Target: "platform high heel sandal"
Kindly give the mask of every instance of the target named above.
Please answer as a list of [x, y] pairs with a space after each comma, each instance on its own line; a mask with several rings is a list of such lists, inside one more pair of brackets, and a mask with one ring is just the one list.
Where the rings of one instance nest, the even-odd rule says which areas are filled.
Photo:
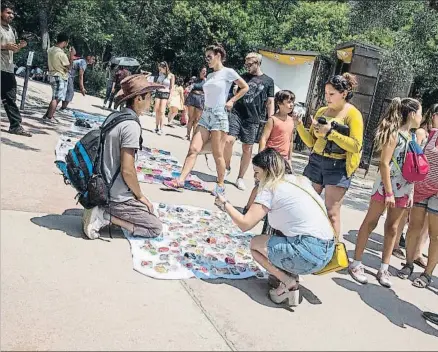
[[292, 290], [287, 290], [285, 283], [281, 283], [279, 287], [283, 289], [283, 293], [279, 294], [277, 293], [277, 289], [274, 288], [269, 291], [269, 294], [270, 298], [274, 303], [279, 304], [283, 303], [287, 301], [287, 304], [292, 307], [295, 307], [299, 305], [299, 287], [298, 282], [296, 285]]

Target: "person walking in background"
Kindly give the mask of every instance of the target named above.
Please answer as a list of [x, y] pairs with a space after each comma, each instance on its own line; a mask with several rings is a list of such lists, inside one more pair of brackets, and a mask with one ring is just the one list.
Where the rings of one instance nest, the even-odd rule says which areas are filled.
[[118, 66], [117, 72], [115, 73], [113, 83], [112, 82], [111, 96], [110, 96], [108, 109], [111, 109], [111, 107], [113, 103], [115, 95], [121, 88], [121, 81], [130, 75], [130, 71], [128, 71], [126, 67], [122, 66]]
[[186, 99], [185, 104], [187, 107], [188, 115], [189, 119], [187, 123], [187, 134], [186, 136], [187, 140], [190, 140], [196, 129], [204, 107], [204, 95], [203, 86], [205, 82], [207, 74], [207, 67], [202, 67], [199, 73], [199, 78], [193, 77], [195, 78], [190, 86], [190, 91]]
[[[213, 69], [213, 72], [209, 74], [203, 88], [205, 96], [205, 103], [204, 110], [195, 133], [191, 141], [188, 153], [184, 163], [183, 169], [179, 178], [164, 182], [164, 185], [172, 189], [179, 190], [184, 187], [184, 182], [194, 166], [198, 155], [204, 145], [211, 138], [213, 155], [216, 163], [217, 175], [217, 183], [212, 193], [215, 194], [225, 194], [225, 188], [224, 182], [225, 178], [225, 167], [224, 150], [226, 138], [229, 128], [229, 122], [228, 113], [233, 107], [236, 101], [245, 95], [249, 88], [246, 82], [233, 69], [222, 66], [226, 56], [225, 50], [220, 44], [207, 47], [205, 54], [209, 67]], [[239, 92], [227, 101], [228, 93], [234, 81], [241, 88]]]
[[418, 278], [413, 281], [413, 285], [419, 288], [423, 288], [427, 287], [431, 284], [433, 271], [438, 263], [438, 104], [434, 104], [426, 114], [426, 120], [423, 126], [426, 127], [428, 139], [425, 144], [424, 151], [430, 166], [429, 172], [425, 180], [415, 183], [414, 192], [414, 206], [411, 211], [408, 231], [406, 237], [406, 262], [398, 273], [398, 277], [405, 279], [409, 278], [412, 274], [414, 269], [414, 264], [423, 240], [422, 229], [426, 226], [428, 230], [430, 239], [427, 264], [423, 273]]
[[381, 150], [380, 163], [380, 173], [375, 181], [367, 214], [359, 230], [355, 249], [354, 260], [350, 265], [348, 271], [353, 278], [360, 283], [366, 284], [368, 279], [364, 272], [364, 267], [361, 260], [370, 234], [377, 226], [379, 219], [386, 209], [387, 213], [384, 229], [384, 245], [381, 265], [376, 277], [383, 287], [391, 287], [390, 274], [388, 268], [397, 235], [397, 231], [401, 220], [407, 211], [407, 208], [412, 206], [414, 191], [414, 184], [405, 180], [401, 172], [405, 159], [408, 144], [411, 139], [410, 130], [419, 126], [422, 119], [422, 106], [417, 100], [410, 98], [394, 98], [378, 127], [376, 138], [377, 150]]
[[231, 170], [230, 166], [234, 143], [238, 138], [242, 143], [242, 153], [239, 171], [236, 183], [237, 188], [244, 191], [246, 188], [243, 178], [251, 162], [253, 145], [259, 141], [261, 124], [266, 118], [274, 115], [274, 80], [261, 71], [262, 55], [253, 52], [248, 54], [245, 59], [245, 67], [248, 72], [241, 76], [248, 84], [249, 90], [242, 99], [237, 102], [230, 114], [230, 127], [225, 148], [225, 157], [227, 172]]
[[183, 110], [184, 106], [184, 90], [182, 86], [184, 81], [180, 78], [176, 78], [176, 83], [170, 94], [169, 105], [168, 124], [167, 126], [171, 127], [174, 118], [178, 113], [179, 111]]
[[14, 66], [13, 55], [19, 51], [27, 45], [27, 41], [22, 40], [16, 45], [17, 38], [16, 31], [10, 25], [15, 16], [14, 5], [4, 0], [1, 5], [1, 22], [0, 31], [1, 53], [1, 97], [4, 108], [10, 124], [8, 133], [29, 137], [33, 136], [29, 132], [25, 131], [21, 125], [22, 119], [19, 109], [16, 103], [17, 84], [14, 72]]
[[117, 65], [113, 64], [109, 62], [106, 69], [105, 73], [106, 77], [106, 93], [102, 108], [103, 107], [105, 110], [107, 102], [111, 99], [110, 98], [112, 93], [113, 83], [115, 78], [115, 74], [117, 70]]
[[[69, 39], [66, 33], [59, 33], [57, 37], [57, 41], [55, 45], [49, 49], [47, 53], [48, 57], [49, 78], [52, 89], [52, 99], [47, 110], [47, 111], [43, 117], [43, 120], [52, 122], [53, 121], [57, 122], [54, 116], [58, 103], [64, 100], [67, 88], [68, 74], [71, 62], [63, 50], [68, 46]], [[70, 57], [74, 56], [74, 51], [70, 51]]]
[[157, 84], [158, 83], [164, 86], [164, 87], [157, 90], [155, 94], [155, 109], [156, 127], [155, 132], [159, 135], [163, 135], [163, 125], [165, 116], [166, 108], [170, 94], [175, 84], [175, 77], [170, 71], [168, 63], [165, 60], [158, 65], [159, 73], [157, 80]]
[[74, 94], [74, 80], [76, 76], [79, 76], [79, 83], [80, 91], [84, 97], [87, 92], [84, 86], [84, 73], [88, 65], [93, 65], [95, 62], [95, 56], [91, 55], [87, 55], [85, 59], [81, 58], [77, 59], [72, 62], [72, 66], [69, 75], [66, 94], [65, 93], [65, 98], [62, 104], [61, 110], [67, 109], [69, 103], [73, 100]]
[[307, 147], [311, 148], [312, 152], [309, 158], [309, 162], [304, 171], [304, 175], [311, 180], [316, 191], [320, 195], [325, 188], [325, 203], [331, 220], [337, 234], [340, 235], [341, 228], [340, 211], [344, 197], [351, 184], [351, 179], [360, 162], [363, 139], [363, 118], [359, 110], [349, 102], [353, 96], [353, 91], [357, 86], [356, 77], [348, 73], [337, 75], [330, 78], [325, 85], [325, 99], [328, 105], [319, 109], [316, 113], [309, 131], [304, 126], [300, 117], [297, 121], [297, 131], [300, 137]]

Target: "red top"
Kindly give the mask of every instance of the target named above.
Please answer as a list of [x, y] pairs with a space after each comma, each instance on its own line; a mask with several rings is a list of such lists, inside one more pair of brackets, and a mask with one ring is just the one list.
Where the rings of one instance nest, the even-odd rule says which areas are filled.
[[424, 180], [420, 182], [415, 182], [414, 191], [414, 202], [420, 202], [434, 195], [438, 194], [438, 129], [432, 129], [429, 134], [428, 141], [424, 149], [424, 153], [426, 156], [430, 167], [429, 172]]
[[294, 126], [294, 122], [292, 117], [288, 116], [286, 120], [284, 121], [272, 115], [273, 123], [273, 127], [270, 135], [266, 144], [266, 148], [272, 148], [279, 152], [283, 157], [288, 159], [290, 155], [290, 148]]

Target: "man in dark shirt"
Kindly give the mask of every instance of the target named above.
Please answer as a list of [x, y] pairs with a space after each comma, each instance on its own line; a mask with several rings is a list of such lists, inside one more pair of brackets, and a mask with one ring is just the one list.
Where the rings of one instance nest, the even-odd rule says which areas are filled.
[[119, 91], [121, 87], [121, 82], [122, 80], [130, 75], [130, 71], [125, 67], [120, 65], [114, 76], [114, 78], [112, 86], [112, 91], [109, 103], [109, 107], [107, 108], [111, 109], [112, 104], [114, 100], [115, 93]]
[[248, 72], [241, 76], [249, 84], [249, 90], [242, 99], [238, 100], [230, 115], [229, 122], [229, 135], [227, 139], [224, 155], [228, 174], [230, 171], [230, 165], [234, 142], [239, 138], [242, 143], [242, 155], [240, 164], [240, 168], [236, 184], [237, 188], [244, 190], [246, 189], [243, 178], [251, 162], [253, 144], [258, 142], [260, 135], [259, 131], [264, 128], [262, 126], [268, 117], [274, 114], [274, 83], [273, 79], [263, 73], [260, 68], [262, 60], [262, 56], [257, 53], [249, 53], [245, 59], [245, 66]]

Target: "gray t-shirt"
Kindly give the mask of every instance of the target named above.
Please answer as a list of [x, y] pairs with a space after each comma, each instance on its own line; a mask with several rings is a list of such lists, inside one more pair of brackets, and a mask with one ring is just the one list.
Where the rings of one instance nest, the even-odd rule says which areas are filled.
[[[13, 51], [7, 50], [1, 50], [1, 71], [12, 73], [14, 72]], [[0, 26], [0, 39], [1, 45], [3, 45], [11, 43], [16, 44], [16, 39], [15, 32], [12, 27], [8, 25], [8, 29], [3, 26]]]
[[[113, 176], [120, 167], [121, 165], [121, 149], [126, 148], [139, 149], [140, 147], [139, 142], [141, 134], [141, 126], [135, 121], [130, 120], [121, 123], [117, 125], [110, 131], [106, 137], [104, 145], [104, 151], [103, 158], [104, 162], [103, 167], [107, 180], [111, 180]], [[122, 175], [120, 173], [111, 189], [111, 201], [116, 202], [124, 202], [131, 199], [134, 199], [134, 196], [123, 179]], [[126, 108], [122, 110], [125, 113], [130, 113], [135, 116], [137, 116], [133, 110]], [[118, 116], [115, 114], [114, 118]]]

